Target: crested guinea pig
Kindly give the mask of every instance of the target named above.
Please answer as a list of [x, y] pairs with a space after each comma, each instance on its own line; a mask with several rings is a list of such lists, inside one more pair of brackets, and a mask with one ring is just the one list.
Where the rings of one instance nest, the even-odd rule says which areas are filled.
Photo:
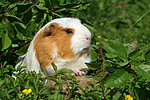
[[75, 75], [80, 75], [78, 76], [84, 75], [86, 70], [88, 70], [88, 68], [85, 63], [89, 63], [91, 60], [90, 50], [91, 32], [83, 25], [82, 25], [80, 20], [75, 18], [59, 18], [51, 21], [41, 28], [34, 37], [30, 44], [30, 45], [26, 54], [22, 56], [19, 57], [18, 62], [15, 68], [19, 66], [26, 66], [28, 67], [24, 69], [27, 71], [34, 71], [38, 73], [40, 71], [42, 72], [43, 76], [48, 76], [46, 75], [54, 74], [55, 72], [51, 64], [52, 63], [53, 63], [57, 66], [57, 70], [63, 69], [67, 69], [72, 71]]

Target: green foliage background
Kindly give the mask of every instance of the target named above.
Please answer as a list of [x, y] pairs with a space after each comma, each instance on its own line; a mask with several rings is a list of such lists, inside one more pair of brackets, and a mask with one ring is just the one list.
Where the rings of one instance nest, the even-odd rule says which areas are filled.
[[[124, 100], [127, 94], [131, 95], [134, 99], [139, 100], [149, 100], [150, 86], [150, 44], [149, 46], [150, 38], [150, 18], [150, 1], [148, 0], [80, 0], [13, 0], [0, 0], [0, 63], [0, 99], [29, 99], [33, 100], [48, 99], [61, 100], [66, 98], [66, 97], [70, 100], [77, 100], [81, 99], [86, 100], [105, 100], [112, 99], [116, 100], [119, 99]], [[63, 70], [56, 72], [60, 77], [58, 81], [54, 78], [47, 76], [46, 78], [42, 78], [40, 73], [36, 74], [33, 72], [26, 73], [21, 71], [22, 67], [18, 68], [17, 71], [19, 71], [19, 75], [14, 75], [18, 78], [15, 81], [11, 76], [13, 71], [15, 71], [14, 67], [17, 61], [18, 56], [23, 55], [26, 51], [32, 38], [40, 28], [48, 22], [55, 18], [61, 17], [76, 17], [81, 19], [82, 23], [90, 29], [92, 33], [91, 49], [92, 59], [92, 63], [87, 64], [91, 70], [86, 75], [95, 76], [93, 77], [101, 83], [96, 87], [94, 82], [87, 83], [94, 89], [90, 91], [86, 88], [84, 89], [76, 83], [78, 83], [75, 77], [69, 74], [71, 72], [67, 70]], [[74, 83], [70, 86], [68, 85], [68, 90], [67, 94], [62, 94], [62, 84], [67, 84], [66, 82], [61, 81], [61, 75], [64, 75], [72, 79]], [[56, 82], [56, 87], [52, 88], [44, 87], [44, 80], [50, 79]], [[20, 96], [22, 90], [30, 88], [33, 90], [31, 94]], [[77, 86], [83, 93], [82, 95], [78, 94], [74, 90]], [[120, 90], [113, 95], [109, 92], [112, 91], [112, 87]], [[43, 91], [47, 89], [49, 91]]]

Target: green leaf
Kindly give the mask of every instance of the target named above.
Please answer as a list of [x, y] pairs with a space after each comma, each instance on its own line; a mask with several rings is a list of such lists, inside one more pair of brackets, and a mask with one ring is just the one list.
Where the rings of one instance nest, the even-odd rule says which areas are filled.
[[73, 72], [67, 69], [62, 69], [58, 71], [57, 74], [70, 73], [71, 73]]
[[44, 11], [40, 11], [42, 10], [38, 11], [38, 14], [37, 12], [35, 22], [38, 23], [40, 22], [44, 15]]
[[85, 63], [88, 67], [90, 69], [95, 70], [101, 67], [101, 64], [99, 63]]
[[8, 32], [10, 37], [14, 38], [16, 34], [16, 32], [15, 28], [12, 23], [8, 22], [5, 24], [6, 29]]
[[70, 3], [71, 0], [66, 0], [66, 3]]
[[15, 51], [16, 54], [20, 56], [24, 55], [26, 52], [29, 44], [26, 44], [18, 50]]
[[95, 87], [95, 82], [93, 81], [89, 82], [86, 83], [89, 85], [93, 88]]
[[21, 80], [24, 84], [24, 79], [22, 78], [25, 78], [20, 75], [16, 74], [13, 75], [18, 78], [16, 79], [19, 80], [21, 83]]
[[49, 0], [43, 0], [45, 1], [45, 5], [46, 7], [51, 9], [52, 7], [51, 1]]
[[124, 47], [122, 43], [121, 43], [117, 41], [111, 40], [106, 42], [102, 42], [103, 44], [103, 48], [110, 54], [121, 56], [127, 58], [127, 51], [125, 47]]
[[33, 15], [33, 13], [31, 9], [23, 15], [23, 17], [22, 21], [26, 24], [30, 21]]
[[115, 95], [113, 95], [113, 100], [118, 100], [122, 94], [118, 91], [118, 92], [115, 93]]
[[36, 5], [35, 7], [39, 12], [39, 10], [46, 11], [48, 10], [48, 8], [40, 5]]
[[36, 30], [36, 26], [34, 22], [29, 22], [27, 27], [26, 30], [26, 36], [29, 37], [33, 37], [33, 33], [37, 33], [36, 32], [35, 28]]
[[18, 66], [17, 69], [17, 71], [20, 71], [24, 69], [25, 68], [27, 68], [27, 66]]
[[116, 71], [109, 76], [108, 77], [106, 80], [105, 86], [108, 87], [117, 87], [122, 85], [126, 83], [125, 82], [129, 79], [129, 75], [127, 71], [123, 69], [117, 69]]
[[56, 74], [57, 70], [57, 66], [53, 63], [51, 63], [53, 68]]
[[57, 12], [61, 12], [66, 10], [66, 8], [61, 8], [57, 10], [54, 11]]
[[133, 60], [137, 59], [138, 60], [139, 59], [140, 61], [143, 50], [135, 50], [135, 51], [129, 54], [129, 58], [131, 59], [135, 59]]
[[6, 17], [7, 15], [7, 17], [10, 22], [10, 23], [17, 22], [22, 22], [22, 20], [16, 16], [8, 14], [7, 12], [5, 15]]
[[150, 81], [150, 65], [145, 65], [143, 64], [137, 67], [139, 72], [143, 77], [141, 78], [144, 78]]
[[98, 57], [97, 53], [95, 52], [94, 48], [91, 47], [91, 52], [90, 50], [91, 56], [92, 61], [96, 61]]
[[2, 86], [5, 82], [5, 80], [0, 80], [0, 87], [2, 87]]
[[71, 79], [76, 79], [76, 77], [68, 73], [63, 73], [63, 75], [64, 75]]
[[52, 1], [52, 5], [58, 5], [59, 3], [59, 1], [57, 0], [50, 0]]
[[52, 14], [58, 16], [59, 17], [63, 17], [63, 16], [57, 13], [53, 12], [52, 13]]
[[79, 7], [78, 11], [79, 10], [88, 9], [86, 8], [92, 4], [89, 3], [81, 3], [81, 4], [83, 6]]
[[8, 34], [9, 33], [3, 33], [2, 36], [2, 50], [6, 49], [11, 45], [12, 41], [9, 37]]
[[55, 82], [57, 82], [56, 78], [48, 76], [47, 75], [46, 79], [49, 79]]
[[27, 40], [27, 38], [25, 36], [24, 37], [22, 33], [18, 32], [18, 29], [17, 32], [16, 37], [21, 40]]
[[100, 94], [100, 92], [94, 91], [90, 92], [87, 93], [88, 96], [97, 97], [98, 98]]
[[18, 22], [14, 22], [14, 24], [16, 28], [19, 32], [23, 33], [23, 35], [26, 35], [26, 26], [22, 23]]
[[65, 1], [66, 0], [59, 0], [60, 4], [63, 4]]
[[40, 94], [44, 92], [44, 90], [48, 89], [48, 87], [42, 87], [39, 92]]
[[113, 54], [107, 53], [104, 54], [108, 57], [106, 58], [113, 58], [118, 56]]
[[24, 12], [26, 12], [31, 8], [33, 4], [31, 3], [19, 3], [17, 6], [18, 10], [17, 8], [17, 12], [20, 14], [24, 14]]

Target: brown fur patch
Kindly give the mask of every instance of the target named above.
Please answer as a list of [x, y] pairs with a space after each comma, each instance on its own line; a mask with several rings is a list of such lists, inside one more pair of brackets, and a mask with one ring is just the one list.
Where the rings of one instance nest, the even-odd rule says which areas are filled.
[[[67, 59], [71, 60], [75, 59], [75, 56], [72, 50], [70, 49], [71, 45], [71, 39], [73, 35], [74, 34], [68, 34], [64, 31], [68, 30], [64, 28], [59, 26], [60, 25], [56, 23], [51, 23], [51, 25], [53, 24], [54, 26], [54, 28], [51, 32], [50, 28], [50, 25], [45, 28], [44, 31], [39, 34], [36, 38], [34, 42], [34, 48], [36, 52], [36, 56], [42, 68], [43, 67], [45, 68], [53, 62], [54, 62], [58, 59], [54, 58], [53, 60], [53, 57], [56, 51], [57, 51], [57, 58], [62, 58], [60, 59], [69, 60]], [[44, 32], [49, 30], [51, 33], [51, 36], [49, 36], [43, 37]], [[73, 29], [69, 29], [72, 30], [74, 32], [75, 30]]]

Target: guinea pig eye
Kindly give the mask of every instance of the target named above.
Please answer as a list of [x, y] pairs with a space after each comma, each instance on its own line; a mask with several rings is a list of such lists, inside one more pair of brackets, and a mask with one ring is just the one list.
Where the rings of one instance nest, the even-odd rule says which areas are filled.
[[73, 31], [69, 29], [68, 28], [65, 32], [68, 34], [73, 34]]

